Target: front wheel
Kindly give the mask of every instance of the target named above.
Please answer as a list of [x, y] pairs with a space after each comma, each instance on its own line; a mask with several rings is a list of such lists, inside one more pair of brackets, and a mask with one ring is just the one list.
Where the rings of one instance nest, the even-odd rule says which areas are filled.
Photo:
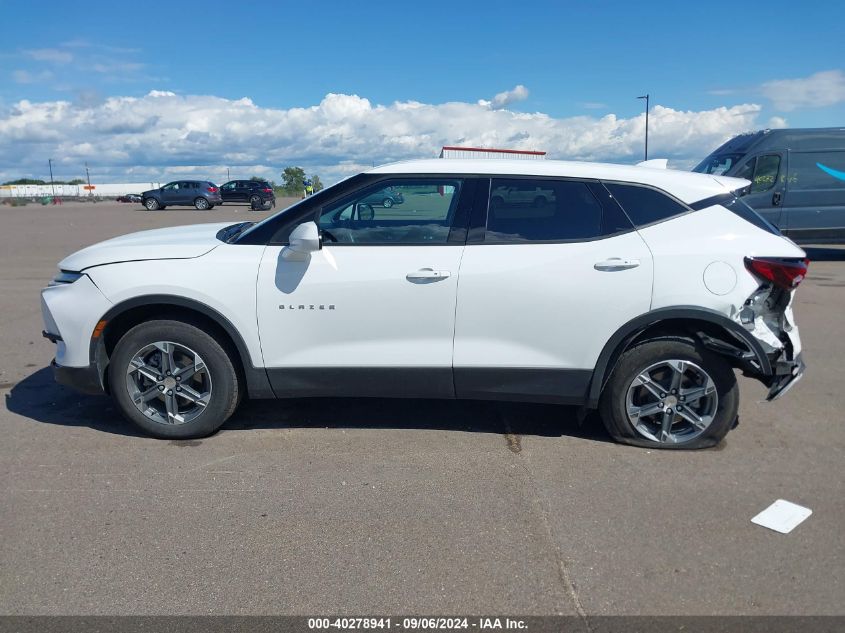
[[628, 350], [621, 356], [602, 394], [599, 409], [604, 424], [611, 436], [619, 442], [644, 447], [675, 449], [705, 448], [718, 444], [735, 424], [739, 399], [737, 382], [732, 368], [722, 358], [695, 345], [692, 340], [679, 337], [666, 337], [643, 342]]
[[159, 438], [186, 439], [211, 435], [227, 420], [237, 407], [241, 394], [238, 373], [228, 352], [213, 338], [197, 327], [181, 321], [156, 320], [142, 323], [129, 330], [115, 346], [109, 366], [109, 385], [114, 398], [124, 416], [148, 433]]
[[145, 208], [151, 211], [158, 210], [160, 206], [158, 202], [155, 198], [147, 198], [142, 202]]
[[386, 208], [390, 208], [392, 207], [394, 203], [392, 199], [390, 198], [385, 198], [383, 201], [383, 207]]

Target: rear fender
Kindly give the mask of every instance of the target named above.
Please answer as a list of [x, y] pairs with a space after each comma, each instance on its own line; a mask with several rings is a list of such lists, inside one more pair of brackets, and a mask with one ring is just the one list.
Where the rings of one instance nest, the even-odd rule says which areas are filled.
[[587, 408], [596, 408], [603, 388], [611, 374], [619, 357], [641, 333], [662, 323], [674, 327], [681, 326], [709, 349], [732, 359], [732, 364], [741, 368], [747, 374], [766, 382], [773, 373], [772, 363], [763, 346], [739, 323], [716, 311], [694, 306], [676, 306], [657, 309], [635, 318], [623, 325], [607, 342], [598, 359], [588, 391]]

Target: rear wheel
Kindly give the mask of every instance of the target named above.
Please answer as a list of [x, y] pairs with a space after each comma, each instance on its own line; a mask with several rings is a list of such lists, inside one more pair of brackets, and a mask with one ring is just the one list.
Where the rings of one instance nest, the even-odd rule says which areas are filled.
[[145, 208], [151, 211], [158, 210], [160, 207], [159, 202], [154, 198], [148, 198], [143, 201]]
[[383, 207], [386, 208], [391, 208], [394, 204], [392, 199], [390, 198], [385, 198], [383, 201]]
[[162, 438], [183, 439], [207, 436], [217, 430], [237, 408], [241, 393], [237, 372], [229, 353], [207, 334], [195, 326], [180, 321], [157, 320], [139, 324], [128, 331], [115, 346], [109, 366], [109, 382], [113, 396], [124, 416], [151, 435]]
[[254, 209], [262, 205], [262, 201], [260, 197], [256, 195], [252, 195], [249, 200], [250, 206]]
[[638, 446], [674, 449], [690, 449], [714, 446], [725, 437], [736, 421], [738, 406], [738, 387], [732, 368], [720, 357], [702, 349], [689, 339], [678, 337], [669, 337], [646, 341], [625, 352], [620, 358], [601, 396], [600, 413], [607, 430], [617, 441]]
[[199, 210], [206, 210], [210, 208], [209, 202], [206, 198], [202, 197], [195, 198], [194, 204], [195, 208]]

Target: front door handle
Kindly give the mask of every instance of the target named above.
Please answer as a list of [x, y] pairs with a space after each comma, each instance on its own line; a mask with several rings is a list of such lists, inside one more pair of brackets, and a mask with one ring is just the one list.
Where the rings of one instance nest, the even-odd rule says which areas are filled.
[[635, 268], [640, 265], [640, 261], [636, 259], [609, 258], [609, 259], [594, 264], [594, 268], [599, 271], [610, 271], [625, 270]]
[[429, 282], [436, 281], [450, 277], [450, 272], [443, 270], [436, 270], [429, 268], [423, 268], [416, 271], [411, 272], [406, 275], [406, 279], [410, 281], [418, 281]]
[[776, 191], [773, 195], [772, 200], [772, 205], [775, 206], [779, 206], [781, 202], [782, 196], [781, 192], [780, 191]]

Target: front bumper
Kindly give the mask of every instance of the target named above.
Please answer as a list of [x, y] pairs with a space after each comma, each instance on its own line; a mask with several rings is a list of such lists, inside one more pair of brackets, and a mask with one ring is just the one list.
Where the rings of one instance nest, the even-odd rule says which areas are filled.
[[58, 383], [71, 388], [82, 393], [92, 395], [103, 395], [105, 391], [97, 365], [89, 365], [85, 367], [65, 367], [58, 365], [54, 359], [51, 364], [55, 381]]
[[791, 361], [781, 361], [776, 364], [775, 371], [769, 391], [766, 400], [771, 401], [778, 399], [793, 387], [803, 376], [806, 367], [800, 353]]
[[49, 286], [43, 289], [41, 295], [41, 305], [45, 336], [57, 344], [55, 356], [57, 364], [63, 367], [84, 367], [90, 364], [92, 360], [91, 345], [92, 335], [100, 318], [112, 305], [86, 274], [74, 282]]

